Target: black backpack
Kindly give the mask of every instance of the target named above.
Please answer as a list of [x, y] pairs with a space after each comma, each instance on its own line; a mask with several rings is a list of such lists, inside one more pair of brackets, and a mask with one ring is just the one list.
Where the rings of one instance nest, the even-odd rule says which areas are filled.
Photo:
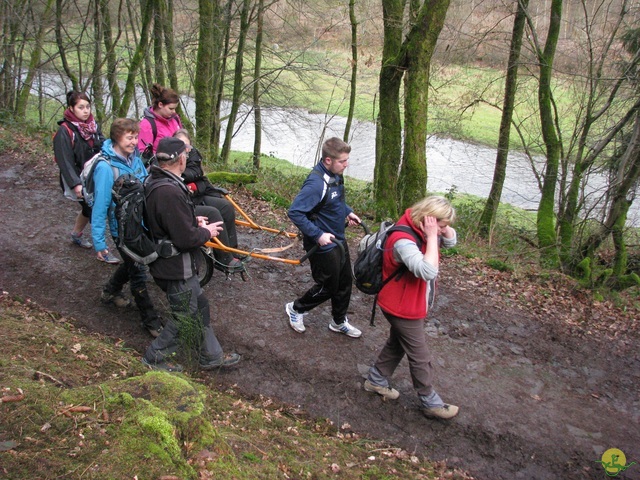
[[374, 326], [375, 312], [375, 308], [377, 304], [377, 295], [387, 283], [403, 274], [407, 269], [406, 265], [401, 265], [388, 277], [383, 282], [382, 275], [382, 268], [383, 254], [386, 241], [390, 233], [397, 231], [401, 231], [411, 234], [416, 241], [418, 248], [422, 247], [422, 240], [411, 227], [404, 225], [396, 225], [392, 222], [384, 221], [377, 232], [365, 235], [359, 244], [358, 255], [354, 263], [353, 271], [355, 283], [357, 288], [364, 293], [370, 295], [375, 295], [370, 321], [370, 325]]
[[148, 265], [159, 257], [168, 258], [179, 253], [169, 240], [156, 240], [144, 224], [146, 205], [146, 201], [144, 185], [134, 174], [123, 174], [115, 180], [112, 191], [115, 206], [115, 214], [118, 224], [119, 247], [137, 263]]

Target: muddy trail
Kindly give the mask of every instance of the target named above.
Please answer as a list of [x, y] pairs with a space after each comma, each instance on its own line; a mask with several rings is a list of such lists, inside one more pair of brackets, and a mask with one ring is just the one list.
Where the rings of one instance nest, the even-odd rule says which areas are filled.
[[[326, 417], [339, 427], [400, 446], [410, 452], [462, 468], [478, 479], [564, 479], [607, 478], [599, 461], [605, 449], [618, 448], [626, 454], [627, 462], [640, 461], [640, 364], [637, 327], [617, 336], [606, 332], [618, 319], [603, 308], [569, 302], [563, 311], [542, 307], [528, 309], [492, 287], [495, 278], [481, 274], [477, 262], [457, 257], [443, 261], [437, 305], [430, 314], [427, 330], [437, 366], [436, 388], [445, 400], [460, 406], [461, 414], [449, 423], [422, 418], [404, 359], [392, 381], [402, 396], [394, 403], [363, 391], [364, 374], [386, 339], [385, 319], [378, 312], [376, 328], [368, 325], [372, 299], [354, 289], [349, 318], [364, 334], [357, 340], [328, 331], [329, 309], [321, 307], [305, 317], [307, 332], [299, 335], [288, 326], [283, 306], [311, 285], [309, 268], [253, 259], [248, 265], [250, 280], [245, 283], [237, 276], [228, 281], [218, 272], [205, 289], [212, 305], [214, 328], [224, 348], [242, 353], [243, 361], [237, 369], [216, 374], [216, 385], [234, 385], [247, 396], [264, 395], [297, 407], [308, 415]], [[122, 340], [141, 353], [152, 339], [141, 327], [135, 309], [120, 310], [99, 302], [101, 287], [115, 267], [96, 261], [95, 253], [70, 244], [69, 232], [77, 210], [59, 191], [56, 166], [48, 159], [38, 162], [3, 153], [0, 157], [1, 264], [0, 287], [13, 295], [29, 298], [48, 309], [72, 318], [89, 332], [98, 332]], [[269, 222], [274, 215], [267, 207], [238, 190], [233, 196], [262, 222]], [[246, 248], [273, 242], [261, 234], [240, 229], [240, 241]], [[167, 306], [161, 291], [150, 281], [151, 296], [166, 316]], [[526, 285], [501, 277], [501, 287], [525, 293]], [[585, 314], [605, 327], [593, 331], [579, 324]], [[640, 465], [634, 465], [617, 478], [640, 478]]]

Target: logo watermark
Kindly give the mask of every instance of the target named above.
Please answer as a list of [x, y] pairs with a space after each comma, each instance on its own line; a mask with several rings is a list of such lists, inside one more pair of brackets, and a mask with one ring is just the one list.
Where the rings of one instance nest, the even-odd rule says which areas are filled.
[[637, 462], [633, 462], [628, 465], [626, 463], [626, 456], [620, 449], [612, 448], [605, 451], [602, 456], [601, 460], [596, 462], [601, 464], [604, 469], [607, 476], [614, 477], [623, 472], [635, 464]]

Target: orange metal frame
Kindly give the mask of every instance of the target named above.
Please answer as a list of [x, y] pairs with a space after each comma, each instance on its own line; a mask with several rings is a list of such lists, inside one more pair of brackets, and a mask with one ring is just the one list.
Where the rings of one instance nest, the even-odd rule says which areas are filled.
[[302, 259], [287, 259], [266, 254], [287, 250], [299, 242], [300, 238], [299, 234], [262, 226], [254, 222], [229, 195], [224, 195], [225, 199], [229, 201], [237, 212], [242, 216], [244, 220], [236, 219], [236, 225], [247, 227], [258, 230], [285, 236], [285, 237], [294, 240], [291, 244], [285, 247], [276, 249], [260, 249], [248, 251], [230, 247], [223, 244], [216, 236], [206, 243], [205, 246], [233, 253], [244, 256], [296, 265], [302, 264]]

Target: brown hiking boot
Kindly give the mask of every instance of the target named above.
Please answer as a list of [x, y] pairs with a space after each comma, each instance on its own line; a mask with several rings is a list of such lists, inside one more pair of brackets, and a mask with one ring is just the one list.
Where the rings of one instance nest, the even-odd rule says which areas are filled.
[[390, 387], [379, 386], [374, 384], [367, 379], [364, 383], [364, 390], [368, 392], [373, 392], [378, 394], [386, 400], [396, 400], [401, 395], [398, 391]]
[[131, 300], [124, 296], [123, 292], [118, 292], [114, 294], [111, 294], [107, 292], [103, 291], [101, 295], [101, 301], [106, 304], [113, 303], [116, 307], [121, 308], [128, 308], [131, 304]]
[[448, 420], [451, 419], [457, 415], [459, 411], [459, 407], [454, 405], [445, 404], [441, 407], [424, 407], [421, 409], [424, 416], [428, 418], [432, 418]]

